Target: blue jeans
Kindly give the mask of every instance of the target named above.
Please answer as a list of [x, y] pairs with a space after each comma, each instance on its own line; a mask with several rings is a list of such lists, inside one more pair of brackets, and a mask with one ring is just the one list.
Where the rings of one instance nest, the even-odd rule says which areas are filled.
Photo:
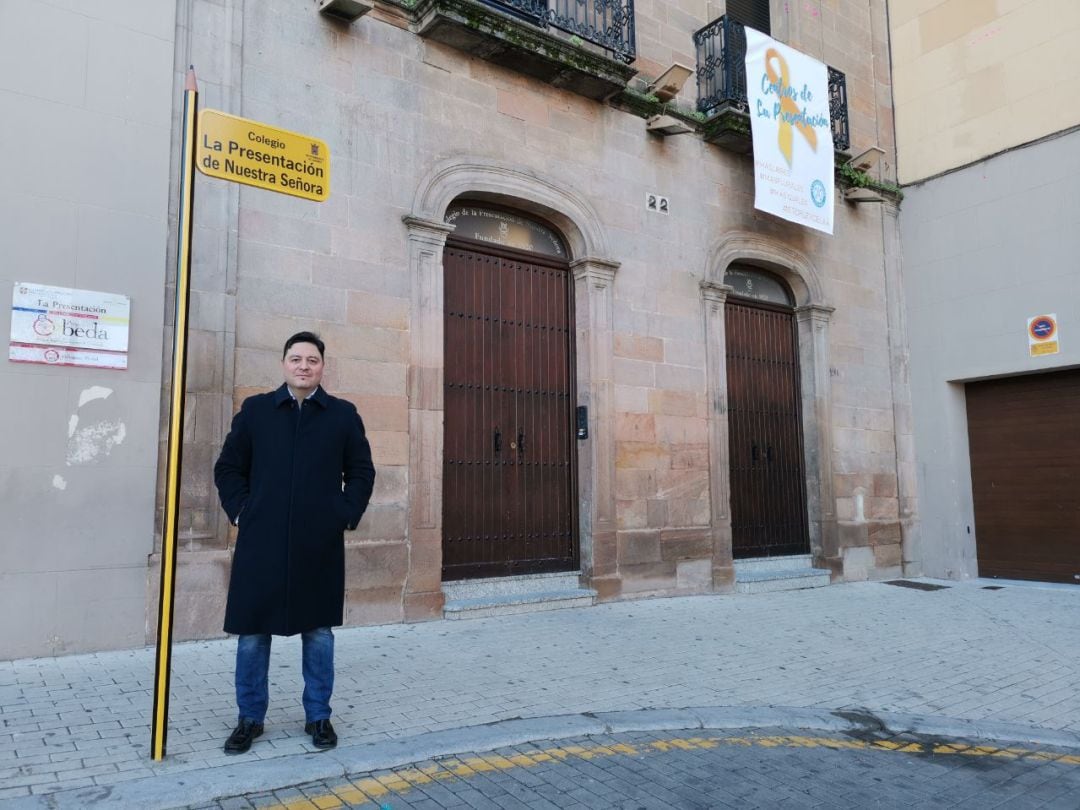
[[[238, 636], [235, 682], [239, 718], [263, 723], [268, 706], [268, 674], [272, 636], [268, 633]], [[309, 723], [331, 718], [330, 700], [334, 681], [334, 636], [329, 626], [302, 633], [302, 669], [305, 686], [302, 699], [305, 713], [305, 721]]]

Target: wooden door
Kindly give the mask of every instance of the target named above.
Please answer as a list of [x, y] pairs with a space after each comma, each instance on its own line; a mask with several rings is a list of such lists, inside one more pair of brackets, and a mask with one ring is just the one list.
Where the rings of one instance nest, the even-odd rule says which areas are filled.
[[809, 553], [801, 415], [801, 396], [796, 325], [791, 309], [729, 298], [725, 306], [727, 381], [733, 557], [740, 558], [802, 554]]
[[979, 575], [1080, 584], [1080, 369], [970, 383], [966, 387], [969, 443]]
[[578, 565], [575, 438], [572, 431], [573, 381], [571, 277], [567, 265], [510, 249], [488, 249], [452, 242], [445, 250], [445, 419], [443, 505], [443, 579], [447, 580], [575, 569]]

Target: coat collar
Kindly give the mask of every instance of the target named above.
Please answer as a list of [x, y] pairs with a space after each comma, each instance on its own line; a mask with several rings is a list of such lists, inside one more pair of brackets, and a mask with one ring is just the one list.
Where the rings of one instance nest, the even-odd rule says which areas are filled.
[[[274, 403], [275, 407], [279, 407], [283, 404], [292, 400], [287, 384], [283, 383], [274, 393]], [[329, 396], [320, 385], [312, 396], [307, 401], [315, 402], [325, 409], [329, 401]]]

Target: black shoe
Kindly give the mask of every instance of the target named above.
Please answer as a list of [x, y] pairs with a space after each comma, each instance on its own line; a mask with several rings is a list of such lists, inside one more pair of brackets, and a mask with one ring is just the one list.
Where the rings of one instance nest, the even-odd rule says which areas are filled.
[[337, 745], [338, 739], [329, 718], [317, 721], [306, 723], [304, 732], [312, 735], [312, 743], [316, 748], [323, 749], [329, 749], [333, 748]]
[[261, 735], [264, 730], [263, 724], [246, 719], [240, 719], [236, 727], [224, 744], [224, 753], [229, 754], [238, 754], [246, 752], [250, 749], [253, 740]]

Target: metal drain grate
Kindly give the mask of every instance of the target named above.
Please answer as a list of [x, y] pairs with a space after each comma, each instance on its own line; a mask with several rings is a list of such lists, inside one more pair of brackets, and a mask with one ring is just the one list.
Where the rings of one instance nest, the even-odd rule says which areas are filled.
[[891, 581], [885, 581], [884, 584], [924, 591], [934, 591], [948, 589], [950, 586], [939, 585], [905, 580], [893, 580]]

